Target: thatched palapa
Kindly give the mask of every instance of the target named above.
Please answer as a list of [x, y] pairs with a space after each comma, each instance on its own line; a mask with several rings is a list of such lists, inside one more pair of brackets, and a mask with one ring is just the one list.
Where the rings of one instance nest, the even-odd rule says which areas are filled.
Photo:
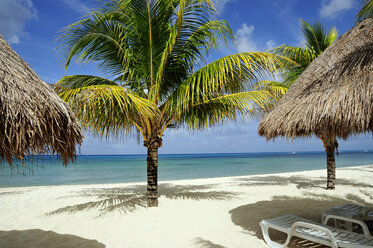
[[373, 131], [373, 19], [367, 19], [343, 35], [310, 64], [303, 74], [296, 80], [284, 97], [279, 102], [271, 112], [264, 116], [260, 123], [258, 131], [260, 135], [270, 139], [280, 136], [291, 138], [298, 136], [308, 136], [314, 134], [319, 136], [332, 135], [342, 138], [346, 138], [352, 134]]
[[7, 43], [0, 34], [0, 157], [2, 160], [6, 159], [11, 166], [13, 158], [24, 159], [27, 154], [47, 154], [51, 153], [56, 154], [61, 157], [65, 165], [76, 157], [76, 145], [81, 144], [83, 138], [80, 127], [73, 113], [51, 88], [39, 78], [36, 74]]
[[346, 138], [353, 134], [373, 131], [373, 19], [366, 19], [344, 34], [311, 63], [303, 73], [294, 83], [286, 94], [278, 103], [270, 113], [266, 114], [260, 122], [258, 130], [259, 134], [269, 139], [273, 139], [278, 136], [284, 136], [292, 139], [298, 136], [310, 136], [314, 134], [323, 140], [328, 156], [328, 161], [334, 158], [335, 142], [336, 138]]

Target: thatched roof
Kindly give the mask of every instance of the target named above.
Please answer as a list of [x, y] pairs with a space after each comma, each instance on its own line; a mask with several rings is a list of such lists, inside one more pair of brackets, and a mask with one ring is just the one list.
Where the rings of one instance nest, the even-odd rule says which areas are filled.
[[40, 79], [37, 75], [6, 42], [0, 34], [0, 160], [6, 159], [11, 166], [13, 158], [23, 159], [27, 154], [47, 154], [51, 153], [56, 154], [62, 158], [65, 165], [69, 160], [73, 160], [76, 156], [76, 145], [81, 144], [82, 138], [81, 128], [72, 112], [67, 106], [49, 86]]
[[312, 62], [298, 79], [294, 83], [286, 94], [276, 105], [273, 110], [264, 116], [259, 125], [258, 133], [268, 139], [283, 136], [290, 138], [298, 136], [308, 136], [314, 134], [324, 137], [336, 136], [342, 138], [346, 138], [352, 134], [373, 131], [373, 19], [367, 19], [345, 33]]

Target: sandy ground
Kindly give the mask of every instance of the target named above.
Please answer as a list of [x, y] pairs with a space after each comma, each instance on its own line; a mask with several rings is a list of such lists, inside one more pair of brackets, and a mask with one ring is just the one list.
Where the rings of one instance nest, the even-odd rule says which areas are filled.
[[[159, 208], [146, 208], [145, 188], [144, 184], [125, 184], [8, 188], [0, 188], [0, 247], [13, 248], [118, 248], [129, 247], [154, 248], [174, 247], [219, 248], [267, 247], [262, 238], [259, 224], [260, 220], [291, 213], [321, 222], [321, 212], [329, 208], [349, 202], [366, 205], [373, 205], [373, 165], [360, 167], [342, 168], [337, 170], [337, 187], [335, 191], [324, 190], [326, 170], [254, 176], [160, 182]], [[295, 240], [290, 247], [311, 247]]]

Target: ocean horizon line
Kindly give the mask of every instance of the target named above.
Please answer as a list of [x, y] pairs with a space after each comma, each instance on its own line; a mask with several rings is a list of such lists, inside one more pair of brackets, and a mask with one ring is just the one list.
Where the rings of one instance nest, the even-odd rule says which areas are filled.
[[[324, 149], [318, 151], [294, 151], [272, 152], [225, 152], [219, 153], [221, 152], [201, 153], [160, 153], [157, 155], [162, 156], [183, 155], [264, 155], [285, 154], [283, 155], [290, 154], [318, 154], [325, 153]], [[79, 154], [77, 155], [78, 157], [83, 156], [145, 156], [148, 154], [144, 153], [134, 153], [130, 154]], [[338, 150], [339, 153], [360, 153], [373, 152], [373, 150], [366, 149], [364, 150]], [[58, 156], [56, 155], [47, 155], [49, 154], [43, 155], [38, 155], [35, 154], [30, 156]]]

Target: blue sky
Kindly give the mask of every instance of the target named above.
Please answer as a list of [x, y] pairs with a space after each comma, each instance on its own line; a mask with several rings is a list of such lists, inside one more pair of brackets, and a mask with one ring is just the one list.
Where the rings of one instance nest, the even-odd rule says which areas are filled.
[[[360, 0], [228, 0], [216, 0], [216, 6], [220, 14], [218, 19], [226, 19], [236, 34], [237, 44], [226, 49], [222, 49], [213, 54], [211, 60], [232, 53], [248, 51], [263, 51], [267, 49], [284, 43], [297, 46], [304, 42], [300, 30], [299, 17], [308, 22], [321, 21], [328, 30], [335, 25], [341, 35], [354, 25], [354, 18], [360, 7]], [[100, 1], [94, 0], [0, 0], [0, 32], [11, 45], [36, 72], [45, 82], [54, 83], [64, 75], [77, 74], [91, 74], [100, 75], [94, 65], [86, 65], [72, 64], [65, 74], [62, 57], [55, 49], [57, 45], [55, 40], [61, 30], [66, 26], [76, 21], [90, 10], [98, 5]], [[202, 131], [191, 131], [187, 129], [170, 130], [165, 133], [164, 140], [160, 153], [209, 153], [232, 152], [273, 152], [296, 151], [320, 151], [324, 148], [318, 138], [298, 139], [293, 142], [282, 139], [268, 142], [263, 138], [257, 135], [258, 120], [253, 119], [244, 121], [230, 122]], [[122, 137], [118, 140], [112, 138], [107, 141], [87, 134], [81, 149], [81, 154], [141, 154], [147, 151], [134, 137]], [[340, 150], [359, 150], [372, 149], [372, 134], [364, 134], [351, 138], [347, 141], [340, 141]]]

